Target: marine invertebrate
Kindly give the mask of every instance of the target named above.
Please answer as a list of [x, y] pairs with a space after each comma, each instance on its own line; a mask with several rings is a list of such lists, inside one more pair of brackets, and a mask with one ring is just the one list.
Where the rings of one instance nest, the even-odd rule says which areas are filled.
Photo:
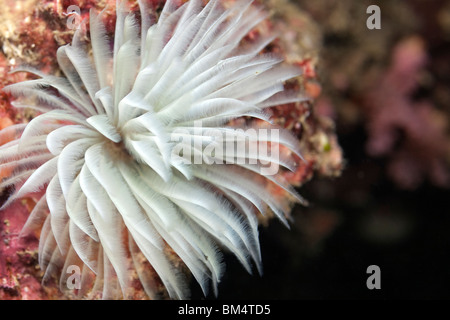
[[[30, 193], [43, 192], [24, 228], [43, 223], [39, 246], [39, 262], [47, 277], [58, 271], [63, 288], [67, 280], [67, 268], [72, 265], [80, 266], [83, 281], [77, 295], [102, 293], [103, 298], [129, 297], [135, 273], [148, 297], [159, 298], [160, 280], [171, 298], [186, 298], [189, 294], [183, 272], [174, 257], [180, 257], [207, 295], [211, 285], [215, 293], [224, 268], [219, 246], [231, 250], [250, 273], [253, 265], [261, 272], [257, 213], [270, 209], [286, 224], [287, 209], [264, 187], [264, 183], [276, 185], [299, 201], [303, 199], [276, 172], [265, 170], [267, 164], [293, 169], [295, 164], [290, 155], [300, 155], [296, 140], [288, 133], [270, 125], [264, 126], [277, 134], [251, 136], [250, 131], [238, 130], [227, 124], [231, 120], [245, 116], [271, 123], [264, 110], [271, 106], [304, 100], [296, 91], [284, 91], [283, 81], [299, 75], [299, 68], [282, 66], [282, 59], [259, 52], [275, 38], [268, 36], [243, 46], [241, 41], [266, 15], [248, 0], [238, 1], [225, 9], [221, 1], [213, 0], [202, 6], [202, 1], [191, 0], [180, 7], [168, 0], [156, 23], [152, 25], [144, 1], [140, 2], [141, 18], [140, 28], [133, 14], [128, 13], [125, 3], [118, 4], [116, 28], [112, 50], [102, 22], [102, 13], [90, 12], [90, 45], [86, 40], [87, 29], [82, 28], [77, 31], [71, 44], [59, 48], [57, 54], [58, 64], [66, 77], [55, 77], [25, 66], [16, 70], [35, 73], [40, 78], [7, 86], [4, 90], [23, 98], [13, 106], [31, 108], [42, 113], [27, 124], [9, 126], [0, 132], [0, 139], [13, 136], [13, 140], [0, 147], [1, 169], [13, 171], [0, 184], [0, 188], [13, 188], [14, 192], [2, 207]], [[273, 152], [261, 153], [249, 147], [255, 144]], [[220, 152], [220, 141], [233, 148]], [[204, 150], [214, 145], [208, 154]]]

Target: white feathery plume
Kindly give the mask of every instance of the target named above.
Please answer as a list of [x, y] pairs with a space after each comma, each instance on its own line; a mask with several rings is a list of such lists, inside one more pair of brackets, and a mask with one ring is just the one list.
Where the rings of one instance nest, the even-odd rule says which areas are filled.
[[[270, 208], [287, 227], [286, 210], [261, 182], [277, 184], [301, 202], [301, 198], [279, 173], [264, 174], [263, 164], [279, 165], [294, 170], [295, 162], [289, 157], [275, 154], [274, 146], [283, 145], [299, 156], [298, 141], [287, 132], [281, 130], [278, 136], [260, 136], [253, 140], [249, 132], [228, 125], [229, 121], [244, 116], [267, 121], [267, 128], [276, 129], [264, 111], [267, 107], [304, 100], [297, 92], [284, 91], [283, 82], [300, 74], [299, 68], [282, 66], [282, 58], [259, 52], [275, 38], [270, 35], [243, 47], [241, 40], [267, 16], [249, 0], [238, 0], [226, 9], [220, 0], [211, 0], [203, 8], [201, 0], [191, 0], [178, 8], [173, 0], [168, 0], [157, 22], [153, 25], [143, 1], [139, 1], [142, 19], [139, 24], [123, 2], [118, 3], [114, 45], [110, 45], [102, 19], [105, 13], [90, 11], [90, 46], [84, 42], [86, 28], [78, 29], [72, 42], [57, 51], [57, 60], [65, 77], [50, 76], [31, 68], [24, 67], [16, 70], [34, 73], [41, 78], [7, 86], [5, 90], [18, 97], [34, 97], [34, 103], [14, 102], [14, 106], [32, 108], [42, 113], [26, 125], [20, 124], [5, 128], [0, 135], [14, 135], [16, 139], [0, 147], [0, 167], [12, 168], [14, 173], [0, 182], [0, 188], [13, 187], [14, 192], [2, 208], [18, 198], [44, 190], [24, 229], [40, 227], [39, 262], [47, 277], [59, 270], [62, 288], [68, 274], [62, 269], [81, 262], [83, 285], [89, 283], [89, 272], [96, 275], [92, 290], [83, 288], [78, 292], [95, 297], [98, 290], [103, 298], [129, 298], [132, 270], [138, 275], [147, 296], [158, 299], [158, 285], [146, 272], [143, 260], [153, 268], [171, 298], [189, 298], [188, 285], [183, 271], [174, 263], [173, 254], [177, 255], [191, 272], [206, 295], [211, 287], [215, 294], [224, 269], [221, 247], [231, 251], [250, 273], [254, 266], [262, 274], [257, 215]], [[251, 148], [255, 143], [272, 151], [262, 154]], [[231, 154], [219, 148], [225, 143], [237, 151]]]

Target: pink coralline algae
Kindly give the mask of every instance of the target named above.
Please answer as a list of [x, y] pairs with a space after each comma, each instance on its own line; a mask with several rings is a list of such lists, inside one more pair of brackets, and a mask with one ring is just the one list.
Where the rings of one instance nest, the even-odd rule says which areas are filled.
[[427, 55], [422, 40], [417, 37], [411, 37], [400, 42], [394, 49], [390, 66], [371, 89], [364, 99], [364, 106], [368, 120], [367, 127], [369, 138], [366, 148], [369, 155], [377, 157], [389, 157], [388, 174], [399, 186], [405, 189], [415, 189], [426, 179], [436, 186], [448, 186], [450, 182], [450, 176], [448, 168], [448, 153], [450, 149], [449, 141], [446, 135], [447, 125], [445, 114], [440, 111], [429, 101], [414, 98], [414, 94], [419, 86], [419, 80], [427, 61]]

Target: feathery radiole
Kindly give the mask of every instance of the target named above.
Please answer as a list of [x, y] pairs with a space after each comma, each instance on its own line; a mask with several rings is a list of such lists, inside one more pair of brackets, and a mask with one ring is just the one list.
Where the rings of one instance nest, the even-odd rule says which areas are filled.
[[[144, 1], [139, 1], [142, 19], [139, 23], [123, 2], [117, 4], [117, 18], [113, 46], [107, 36], [103, 20], [104, 12], [90, 12], [90, 42], [86, 42], [86, 27], [76, 30], [72, 43], [58, 48], [57, 61], [65, 77], [50, 76], [27, 66], [14, 71], [35, 73], [39, 78], [11, 85], [4, 89], [20, 99], [11, 103], [17, 108], [32, 108], [40, 113], [27, 124], [18, 124], [2, 129], [0, 135], [16, 137], [0, 147], [0, 167], [13, 169], [13, 173], [0, 182], [0, 189], [13, 186], [14, 192], [2, 208], [19, 198], [32, 194], [42, 195], [32, 211], [24, 229], [41, 228], [39, 243], [39, 262], [47, 277], [59, 273], [61, 288], [65, 290], [66, 268], [76, 264], [82, 269], [82, 285], [78, 292], [79, 296], [114, 298], [128, 298], [135, 273], [149, 298], [158, 298], [158, 280], [163, 284], [171, 298], [183, 299], [190, 296], [185, 274], [172, 257], [177, 256], [191, 272], [206, 295], [211, 287], [215, 294], [224, 269], [221, 247], [232, 252], [250, 273], [254, 267], [262, 273], [257, 215], [269, 209], [287, 226], [286, 210], [261, 182], [277, 185], [301, 202], [301, 198], [279, 173], [264, 174], [263, 161], [292, 169], [297, 165], [290, 156], [271, 152], [263, 156], [258, 152], [237, 150], [233, 157], [244, 161], [230, 164], [230, 154], [215, 151], [205, 156], [204, 149], [219, 133], [234, 147], [249, 134], [230, 125], [231, 120], [242, 117], [253, 118], [275, 130], [264, 108], [303, 100], [299, 93], [284, 90], [284, 81], [300, 75], [299, 68], [284, 65], [278, 56], [260, 53], [275, 37], [268, 35], [243, 45], [242, 39], [265, 18], [266, 14], [248, 0], [239, 0], [226, 7], [223, 1], [211, 0], [203, 8], [201, 0], [191, 0], [180, 7], [168, 0], [156, 23], [152, 24]], [[286, 131], [280, 130], [277, 136], [258, 137], [256, 142], [270, 148], [281, 145], [299, 156], [298, 141]], [[152, 279], [148, 269], [153, 269], [159, 280]], [[203, 161], [196, 163], [191, 160], [200, 154]]]

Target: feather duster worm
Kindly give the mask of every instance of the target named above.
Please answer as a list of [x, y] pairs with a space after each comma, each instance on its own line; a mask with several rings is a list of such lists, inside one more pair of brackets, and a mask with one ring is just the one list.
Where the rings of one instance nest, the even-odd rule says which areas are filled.
[[[296, 164], [291, 155], [300, 156], [297, 140], [287, 132], [272, 126], [264, 108], [304, 100], [297, 92], [285, 91], [283, 82], [300, 74], [298, 68], [282, 65], [282, 58], [260, 52], [275, 38], [268, 36], [242, 46], [242, 39], [267, 16], [248, 0], [237, 1], [226, 7], [219, 0], [211, 0], [204, 7], [201, 0], [191, 0], [180, 6], [169, 0], [165, 5], [156, 24], [151, 23], [145, 4], [139, 1], [142, 20], [140, 24], [122, 2], [117, 7], [117, 19], [113, 44], [108, 38], [102, 20], [104, 13], [90, 12], [90, 44], [86, 40], [86, 28], [81, 28], [75, 33], [72, 43], [57, 49], [57, 61], [65, 77], [56, 77], [25, 67], [15, 70], [35, 73], [39, 78], [7, 86], [5, 90], [20, 98], [12, 105], [37, 110], [40, 114], [28, 123], [10, 126], [0, 131], [0, 142], [4, 136], [11, 141], [0, 146], [0, 169], [12, 171], [0, 184], [0, 189], [9, 188], [15, 191], [4, 204], [3, 209], [15, 200], [30, 194], [42, 194], [23, 229], [40, 228], [39, 263], [47, 278], [59, 273], [61, 288], [66, 289], [69, 268], [77, 265], [81, 273], [81, 285], [75, 293], [80, 297], [129, 298], [136, 278], [149, 298], [159, 298], [162, 284], [170, 297], [180, 299], [190, 297], [184, 270], [172, 257], [177, 256], [197, 280], [206, 296], [211, 289], [217, 296], [218, 284], [225, 269], [220, 248], [231, 251], [250, 273], [255, 268], [262, 273], [257, 215], [270, 209], [287, 226], [287, 210], [264, 184], [275, 184], [300, 202], [304, 201], [278, 172], [265, 170], [268, 164], [294, 169]], [[229, 122], [240, 117], [255, 118], [267, 124], [236, 130]], [[252, 134], [262, 128], [272, 130], [277, 134]]]

